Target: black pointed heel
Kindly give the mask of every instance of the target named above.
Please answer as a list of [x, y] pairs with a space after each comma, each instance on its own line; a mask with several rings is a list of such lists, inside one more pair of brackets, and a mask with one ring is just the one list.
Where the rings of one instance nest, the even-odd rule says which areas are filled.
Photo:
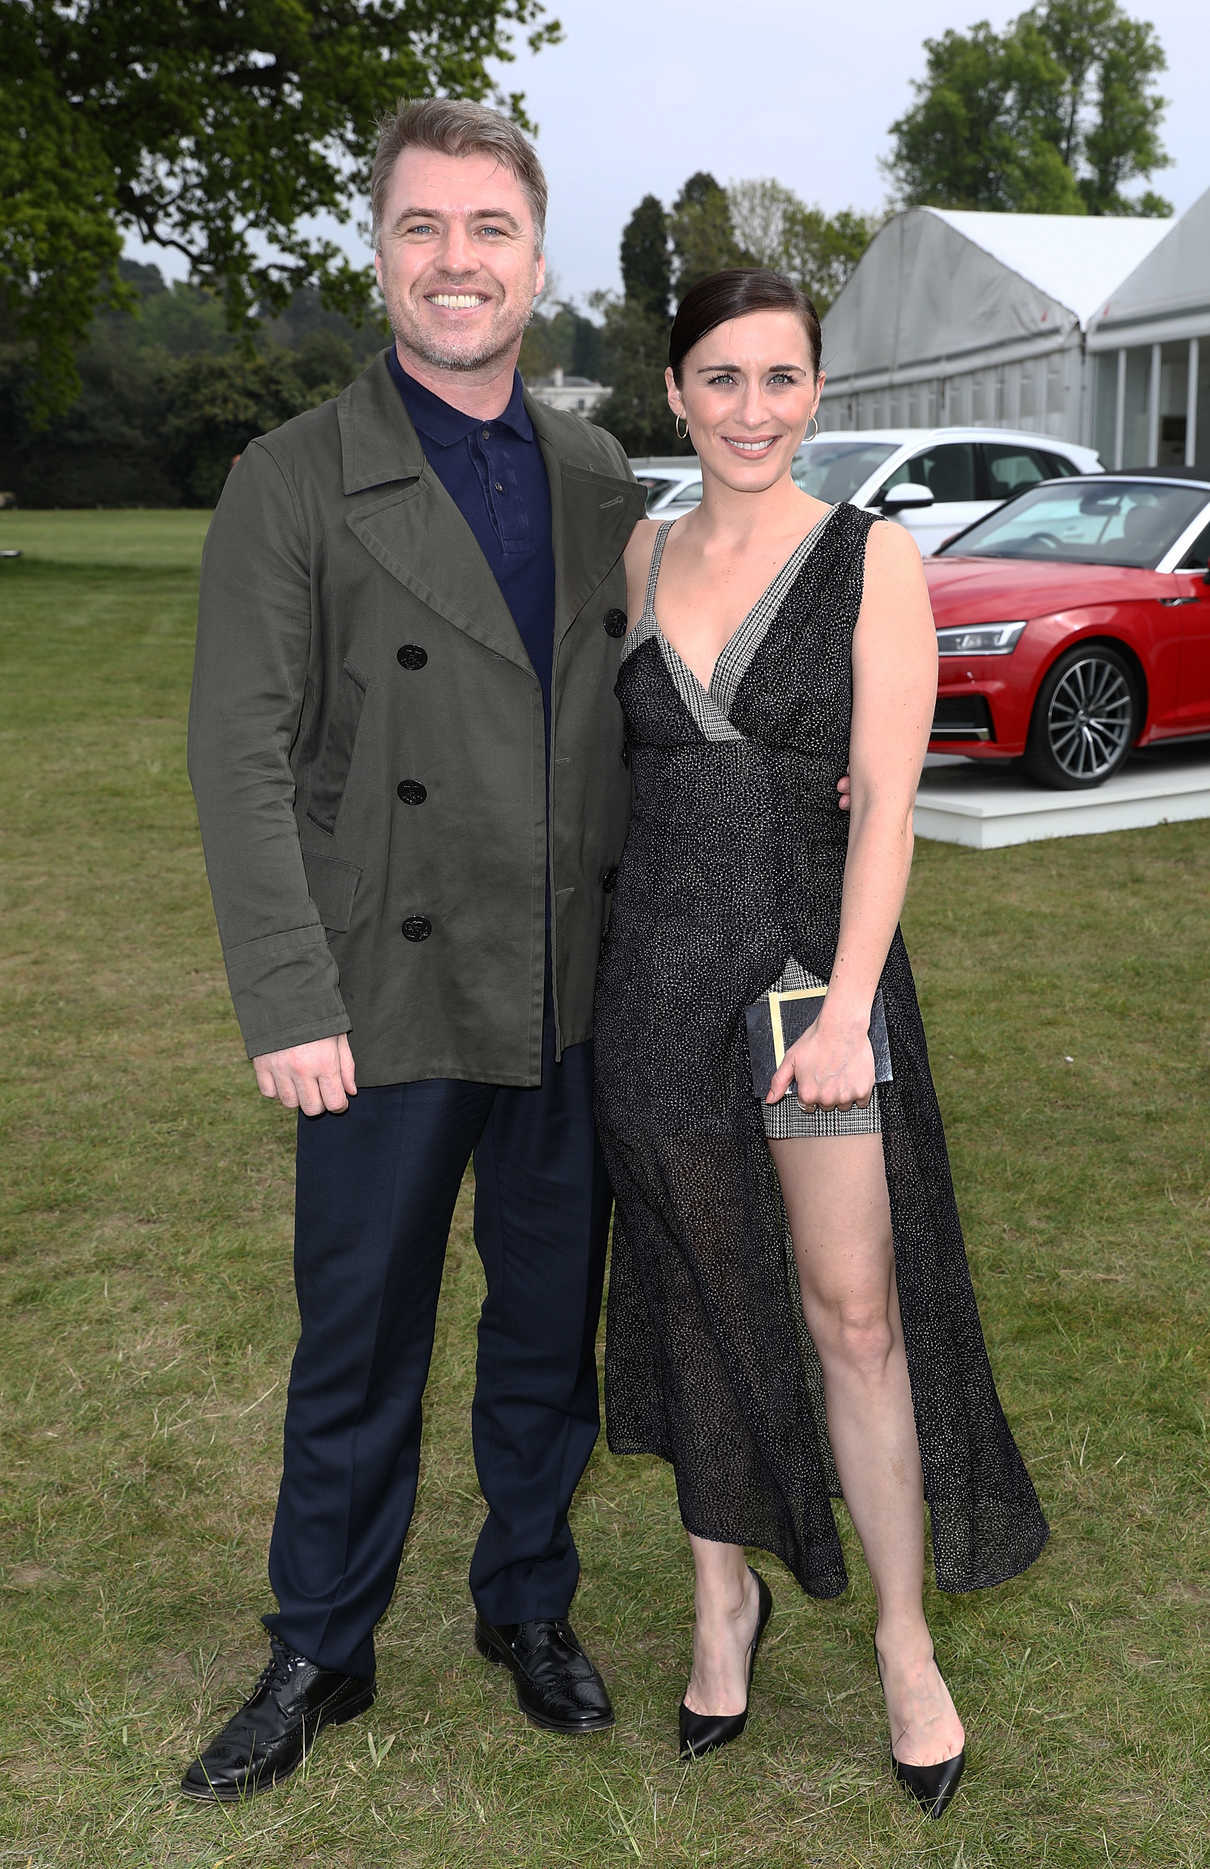
[[[890, 1757], [893, 1776], [906, 1787], [930, 1819], [940, 1819], [950, 1804], [963, 1773], [966, 1760], [965, 1747], [956, 1755], [947, 1760], [928, 1766], [905, 1764], [896, 1759], [892, 1747]], [[881, 1665], [875, 1640], [874, 1647], [876, 1669], [881, 1683]]]
[[[748, 1706], [738, 1715], [714, 1715], [693, 1713], [682, 1700], [679, 1711], [680, 1760], [692, 1761], [731, 1742], [743, 1733], [748, 1718]], [[757, 1585], [758, 1595], [758, 1617], [756, 1629], [748, 1654], [747, 1683], [749, 1701], [756, 1657], [761, 1639], [772, 1612], [772, 1596], [760, 1573], [749, 1567]]]

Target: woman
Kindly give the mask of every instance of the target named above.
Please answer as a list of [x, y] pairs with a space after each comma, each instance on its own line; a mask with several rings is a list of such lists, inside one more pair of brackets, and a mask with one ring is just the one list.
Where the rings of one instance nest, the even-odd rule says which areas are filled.
[[[960, 1591], [1010, 1578], [1037, 1557], [1048, 1530], [996, 1396], [972, 1293], [912, 977], [897, 923], [910, 868], [912, 808], [936, 691], [936, 642], [919, 555], [907, 532], [846, 504], [830, 508], [796, 488], [789, 469], [822, 392], [819, 322], [809, 301], [783, 278], [759, 269], [717, 273], [687, 294], [671, 330], [668, 398], [702, 460], [702, 506], [671, 525], [641, 521], [626, 551], [631, 614], [618, 681], [634, 788], [632, 820], [602, 961], [595, 1023], [598, 1121], [617, 1200], [607, 1339], [609, 1445], [671, 1459], [696, 1570], [694, 1661], [680, 1716], [683, 1758], [714, 1749], [743, 1730], [753, 1661], [772, 1602], [743, 1555], [746, 1544], [776, 1553], [811, 1595], [834, 1596], [847, 1581], [829, 1497], [844, 1494], [878, 1597], [876, 1657], [890, 1721], [893, 1769], [933, 1817], [945, 1811], [964, 1764], [964, 1731], [936, 1664], [923, 1609], [923, 1499], [928, 1498], [938, 1585]], [[753, 1093], [744, 1011], [770, 988], [827, 984], [819, 1014], [773, 1075], [762, 1104]], [[889, 1036], [891, 1081], [877, 1083], [869, 1030], [877, 996]], [[850, 770], [851, 814], [837, 811], [836, 784]]]

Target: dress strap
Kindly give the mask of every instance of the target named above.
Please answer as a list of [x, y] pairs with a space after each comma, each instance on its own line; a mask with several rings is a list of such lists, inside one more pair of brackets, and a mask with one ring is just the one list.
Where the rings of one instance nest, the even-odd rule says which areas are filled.
[[664, 521], [659, 527], [653, 548], [650, 564], [642, 616], [654, 618], [654, 600], [661, 562], [668, 535], [675, 520]]

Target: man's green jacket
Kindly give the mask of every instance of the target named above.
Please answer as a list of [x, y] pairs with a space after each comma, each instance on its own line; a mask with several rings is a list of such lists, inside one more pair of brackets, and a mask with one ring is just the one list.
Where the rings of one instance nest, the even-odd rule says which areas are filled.
[[229, 476], [204, 547], [188, 760], [230, 986], [250, 1057], [348, 1030], [360, 1085], [444, 1077], [517, 1085], [539, 1082], [542, 1039], [548, 818], [553, 974], [559, 1049], [588, 1037], [597, 956], [630, 802], [619, 707], [613, 693], [626, 600], [621, 552], [644, 503], [617, 442], [579, 418], [526, 400], [549, 473], [556, 573], [551, 766], [547, 779], [542, 694], [512, 617], [465, 520], [429, 466], [381, 355], [342, 395], [250, 444]]

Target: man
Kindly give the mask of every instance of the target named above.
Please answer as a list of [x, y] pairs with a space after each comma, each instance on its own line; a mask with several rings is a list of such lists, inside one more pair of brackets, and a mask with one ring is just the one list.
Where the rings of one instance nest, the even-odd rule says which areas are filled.
[[479, 1651], [511, 1669], [524, 1713], [554, 1732], [586, 1732], [613, 1723], [607, 1690], [566, 1619], [579, 1571], [566, 1511], [598, 1433], [595, 1343], [609, 1200], [592, 1124], [589, 1031], [594, 971], [629, 802], [619, 712], [610, 697], [626, 615], [621, 551], [644, 502], [615, 441], [581, 421], [529, 402], [515, 366], [541, 279], [545, 180], [532, 148], [507, 120], [477, 105], [433, 99], [404, 107], [384, 126], [371, 178], [376, 264], [396, 344], [337, 398], [249, 445], [231, 474], [206, 541], [190, 731], [190, 767], [231, 989], [261, 1092], [298, 1111], [295, 1266], [301, 1328], [286, 1409], [283, 1477], [270, 1549], [270, 1662], [251, 1696], [184, 1774], [186, 1794], [225, 1801], [267, 1788], [293, 1770], [322, 1727], [358, 1716], [374, 1700], [374, 1627], [390, 1600], [416, 1491], [424, 1388], [448, 1226], [468, 1160], [476, 1169], [475, 1235], [486, 1276], [472, 1417], [475, 1458], [488, 1513], [469, 1569]]

